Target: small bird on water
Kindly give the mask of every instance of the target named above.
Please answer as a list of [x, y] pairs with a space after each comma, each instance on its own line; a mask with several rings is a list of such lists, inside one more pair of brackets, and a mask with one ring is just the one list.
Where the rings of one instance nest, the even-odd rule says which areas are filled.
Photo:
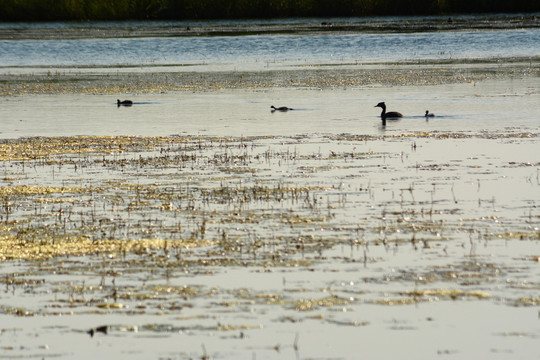
[[381, 118], [384, 126], [386, 123], [386, 119], [391, 118], [389, 119], [396, 118], [400, 118], [404, 116], [401, 113], [393, 111], [389, 112], [386, 112], [386, 106], [384, 102], [381, 102], [374, 106], [376, 107], [382, 107]]
[[425, 115], [425, 117], [434, 117], [435, 115], [436, 114], [430, 113], [429, 114], [429, 110], [426, 110]]
[[133, 101], [129, 100], [125, 100], [121, 101], [122, 100], [117, 99], [117, 105], [118, 107], [123, 106], [131, 106], [133, 105]]
[[287, 111], [292, 110], [294, 109], [284, 106], [276, 108], [273, 104], [271, 107], [272, 111], [271, 109], [272, 112], [276, 111], [280, 111], [284, 112]]
[[108, 326], [99, 326], [99, 327], [91, 329], [88, 331], [86, 332], [92, 337], [93, 337], [95, 333], [102, 333], [106, 335], [107, 335], [108, 331]]

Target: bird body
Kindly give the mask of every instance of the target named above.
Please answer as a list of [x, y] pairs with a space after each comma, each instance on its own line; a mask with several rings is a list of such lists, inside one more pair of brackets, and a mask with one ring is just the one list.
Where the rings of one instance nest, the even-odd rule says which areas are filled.
[[384, 102], [380, 102], [374, 107], [380, 107], [382, 108], [381, 117], [383, 120], [384, 123], [387, 118], [400, 118], [404, 116], [401, 113], [392, 111], [390, 112], [386, 112], [386, 106]]
[[126, 100], [120, 101], [122, 100], [117, 99], [117, 106], [129, 106], [133, 105], [133, 102], [130, 100]]
[[436, 114], [430, 113], [429, 114], [429, 110], [426, 110], [425, 115], [425, 117], [434, 117], [435, 115]]
[[277, 111], [283, 111], [281, 112], [292, 110], [294, 109], [290, 108], [289, 108], [285, 106], [276, 108], [273, 104], [271, 107], [272, 111], [271, 109], [272, 112]]

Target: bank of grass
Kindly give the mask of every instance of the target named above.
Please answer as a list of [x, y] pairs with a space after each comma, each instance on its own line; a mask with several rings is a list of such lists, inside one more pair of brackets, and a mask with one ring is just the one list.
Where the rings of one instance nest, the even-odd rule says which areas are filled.
[[113, 1], [105, 0], [0, 0], [0, 21], [34, 21], [87, 20], [168, 19], [212, 19], [257, 18], [308, 17], [339, 17], [385, 15], [429, 15], [458, 13], [531, 12], [540, 11], [540, 0], [371, 0], [117, 0]]

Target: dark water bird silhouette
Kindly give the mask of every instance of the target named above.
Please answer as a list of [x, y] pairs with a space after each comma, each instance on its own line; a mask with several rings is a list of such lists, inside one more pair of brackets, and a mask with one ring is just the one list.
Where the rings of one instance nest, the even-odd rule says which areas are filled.
[[86, 332], [92, 337], [93, 337], [95, 333], [102, 333], [106, 335], [107, 335], [108, 331], [108, 326], [99, 326], [99, 327], [91, 329], [88, 331]]
[[272, 112], [276, 111], [280, 111], [285, 112], [285, 111], [294, 110], [294, 109], [284, 106], [276, 108], [273, 104], [271, 107], [272, 111], [271, 109]]
[[117, 99], [117, 105], [118, 107], [123, 106], [131, 106], [133, 105], [133, 101], [129, 100], [125, 100], [121, 101], [122, 100]]
[[435, 115], [436, 114], [430, 113], [429, 114], [429, 110], [426, 110], [425, 115], [425, 117], [434, 117]]
[[382, 109], [381, 115], [380, 115], [384, 126], [385, 124], [386, 126], [386, 119], [394, 119], [403, 117], [403, 115], [401, 113], [393, 111], [389, 112], [386, 112], [386, 106], [384, 102], [381, 102], [374, 106], [376, 107], [381, 107]]

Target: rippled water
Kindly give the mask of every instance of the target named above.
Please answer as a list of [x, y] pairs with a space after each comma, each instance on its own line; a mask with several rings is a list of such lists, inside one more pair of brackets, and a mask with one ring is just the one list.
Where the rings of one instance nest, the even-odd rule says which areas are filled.
[[[540, 55], [540, 28], [497, 31], [466, 31], [387, 33], [362, 32], [354, 33], [333, 32], [325, 33], [315, 31], [298, 34], [271, 34], [240, 36], [155, 36], [131, 37], [115, 38], [115, 29], [106, 28], [106, 32], [114, 38], [94, 38], [38, 40], [0, 40], [0, 66], [6, 67], [21, 66], [84, 66], [209, 64], [235, 63], [239, 66], [253, 63], [262, 68], [267, 62], [296, 63], [353, 62], [390, 62], [423, 59], [469, 59], [503, 57], [530, 57]], [[129, 31], [144, 31], [144, 25], [139, 24]], [[102, 30], [88, 29], [89, 36]], [[213, 32], [206, 30], [207, 35]]]
[[[441, 82], [429, 85], [404, 80], [408, 70], [415, 76], [434, 63], [405, 65], [398, 72], [392, 63], [409, 60], [501, 59], [539, 57], [540, 29], [379, 32], [371, 31], [289, 31], [303, 23], [271, 21], [264, 25], [280, 29], [253, 34], [256, 22], [191, 23], [192, 31], [205, 26], [205, 36], [172, 36], [167, 25], [117, 24], [0, 24], [0, 75], [6, 92], [0, 98], [2, 153], [0, 228], [3, 243], [12, 239], [13, 248], [1, 248], [3, 255], [16, 248], [41, 254], [66, 231], [91, 241], [91, 253], [30, 260], [2, 260], [0, 270], [0, 358], [117, 359], [256, 359], [459, 358], [533, 359], [540, 332], [538, 324], [539, 254], [539, 118], [533, 111], [540, 102], [537, 71], [525, 61], [523, 76], [493, 77], [475, 83], [472, 73], [497, 73], [498, 64], [472, 68], [471, 63], [437, 67]], [[358, 63], [350, 72], [366, 68], [387, 70], [366, 85], [346, 86], [337, 76], [324, 87], [271, 86], [253, 73], [239, 72], [238, 77], [254, 77], [253, 86], [213, 87], [224, 64], [233, 64], [238, 70], [321, 63]], [[99, 240], [125, 241], [153, 236], [179, 248], [162, 247], [121, 254], [94, 250]], [[111, 147], [112, 135], [157, 136], [155, 146]], [[169, 80], [178, 65], [207, 64], [182, 68], [211, 71], [193, 76], [206, 79], [190, 89], [182, 74]], [[173, 85], [161, 91], [144, 91], [145, 82], [157, 72]], [[379, 100], [405, 116], [381, 125]], [[39, 153], [63, 136], [106, 135], [105, 139], [61, 138], [54, 151], [43, 157]], [[331, 72], [318, 67], [311, 71], [292, 70], [284, 75], [327, 77]], [[183, 241], [200, 235], [213, 242], [199, 248], [182, 248]], [[293, 106], [295, 111], [270, 113], [270, 104]], [[13, 29], [32, 32], [32, 36], [7, 39]], [[132, 107], [116, 107], [116, 97], [133, 99]], [[248, 36], [223, 36], [223, 28], [243, 33], [248, 26]], [[95, 77], [84, 75], [80, 67], [91, 67]], [[88, 331], [105, 327], [107, 334], [99, 332], [90, 337]], [[463, 77], [446, 82], [445, 72]], [[427, 108], [437, 116], [427, 119], [422, 115]], [[101, 140], [106, 146], [86, 154]], [[64, 91], [52, 85], [69, 82]], [[109, 36], [118, 32], [144, 35]], [[69, 187], [81, 188], [82, 193], [70, 193]], [[37, 66], [46, 74], [34, 77]], [[20, 90], [8, 94], [11, 83]], [[404, 19], [387, 19], [392, 26]], [[115, 85], [130, 84], [129, 92]], [[377, 80], [396, 76], [382, 85]]]

